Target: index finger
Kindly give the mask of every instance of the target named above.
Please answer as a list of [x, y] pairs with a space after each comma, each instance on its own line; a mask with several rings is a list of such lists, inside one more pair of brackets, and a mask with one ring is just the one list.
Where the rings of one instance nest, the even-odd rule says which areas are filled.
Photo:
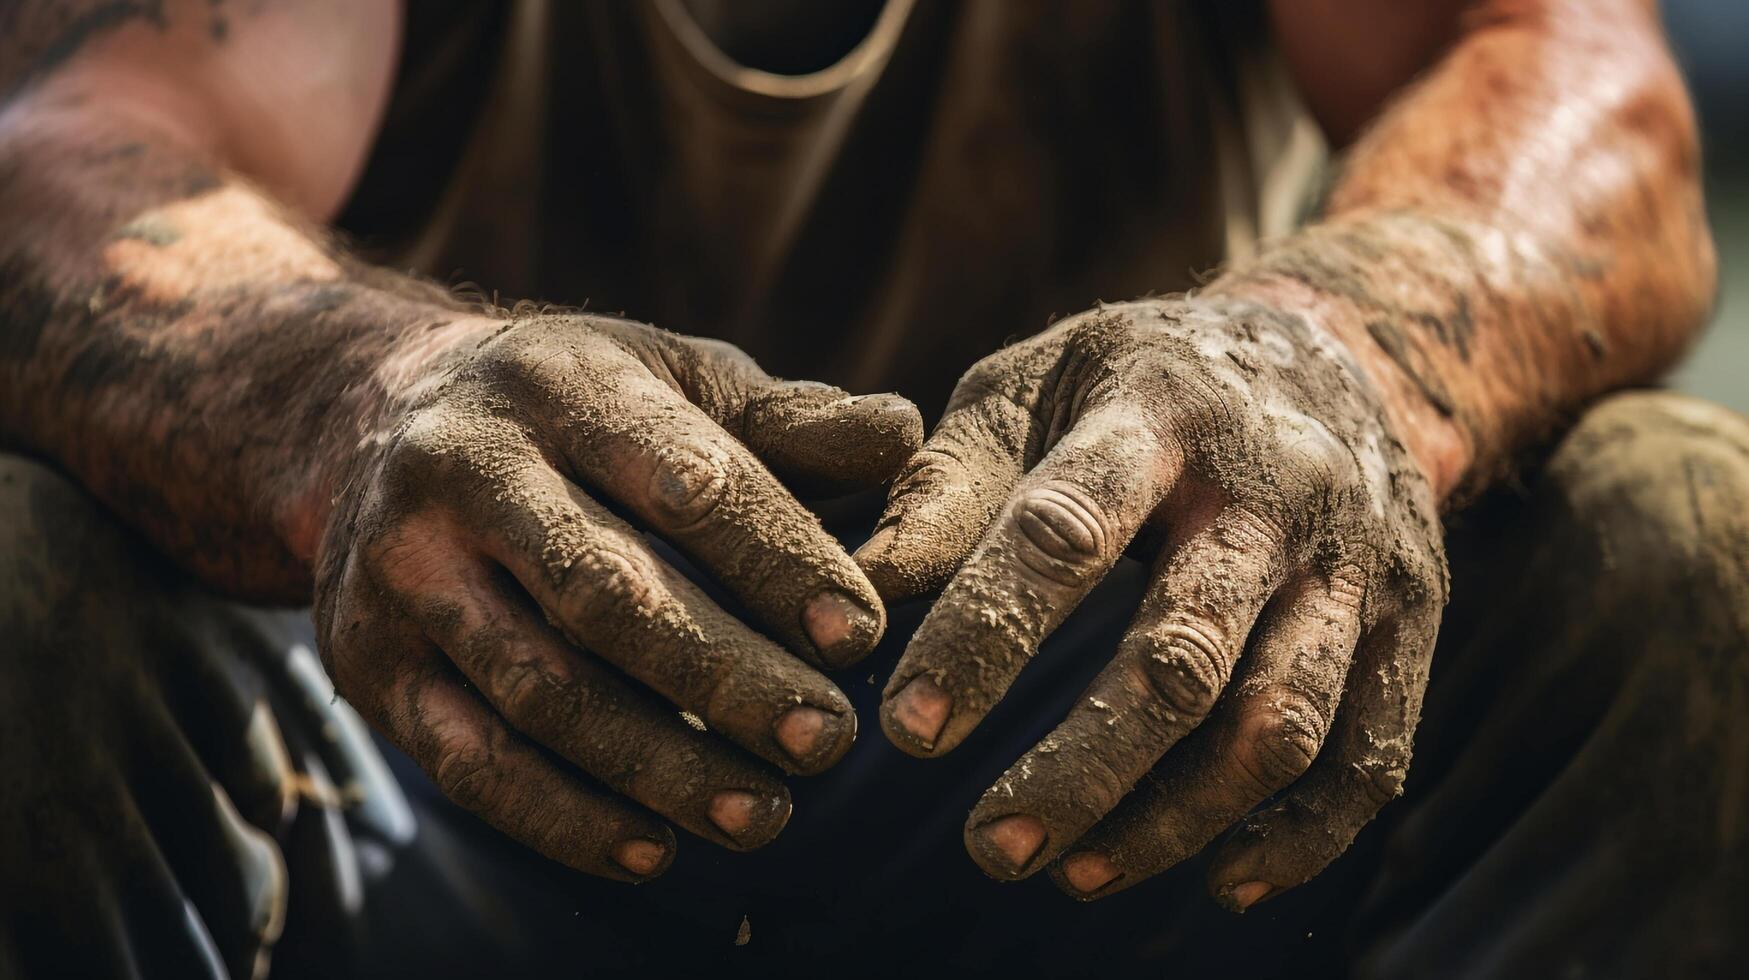
[[749, 449], [629, 355], [621, 354], [585, 370], [569, 371], [547, 391], [555, 401], [552, 418], [569, 418], [572, 405], [612, 406], [610, 410], [592, 412], [587, 424], [556, 426], [563, 455], [579, 477], [632, 511], [654, 531], [696, 560], [790, 650], [818, 663], [837, 668], [855, 662], [874, 647], [885, 628], [884, 609], [868, 579], [815, 517], [759, 461]]
[[1132, 412], [1115, 404], [1085, 415], [1017, 486], [996, 520], [921, 624], [884, 691], [882, 725], [895, 745], [912, 754], [926, 757], [954, 748], [997, 703], [1042, 642], [1112, 567], [1138, 529], [1176, 482], [1181, 455]]

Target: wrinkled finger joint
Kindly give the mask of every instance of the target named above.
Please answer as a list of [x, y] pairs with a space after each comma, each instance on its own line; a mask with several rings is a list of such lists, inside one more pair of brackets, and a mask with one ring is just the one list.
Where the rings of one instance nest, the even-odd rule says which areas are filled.
[[704, 523], [719, 511], [729, 494], [730, 478], [724, 462], [708, 449], [702, 452], [689, 447], [673, 446], [657, 451], [649, 482], [649, 498], [660, 516], [676, 531], [690, 530]]
[[462, 807], [475, 812], [498, 812], [505, 805], [506, 783], [504, 776], [492, 752], [476, 746], [451, 746], [442, 750], [432, 774], [435, 781], [445, 795]]
[[1407, 765], [1405, 761], [1384, 759], [1370, 759], [1353, 763], [1351, 769], [1367, 800], [1375, 809], [1381, 808], [1402, 795], [1406, 777]]
[[1115, 536], [1110, 519], [1086, 491], [1064, 481], [1053, 481], [1030, 490], [1013, 505], [1009, 519], [1020, 534], [1019, 558], [1028, 568], [1047, 580], [1069, 587], [1081, 585], [1106, 562]]
[[1161, 627], [1147, 638], [1148, 648], [1143, 659], [1144, 673], [1156, 697], [1168, 711], [1182, 719], [1201, 718], [1211, 709], [1230, 676], [1231, 666], [1225, 653], [1225, 645], [1210, 627], [1188, 621], [1178, 621]]
[[519, 660], [502, 668], [499, 681], [505, 715], [521, 727], [543, 730], [555, 730], [573, 727], [578, 722], [584, 706], [577, 687], [558, 676], [544, 664], [531, 660]]
[[1242, 769], [1255, 781], [1255, 795], [1261, 797], [1274, 792], [1301, 776], [1309, 769], [1321, 746], [1322, 738], [1313, 715], [1297, 709], [1271, 710], [1262, 723], [1253, 727], [1241, 750], [1239, 761]]

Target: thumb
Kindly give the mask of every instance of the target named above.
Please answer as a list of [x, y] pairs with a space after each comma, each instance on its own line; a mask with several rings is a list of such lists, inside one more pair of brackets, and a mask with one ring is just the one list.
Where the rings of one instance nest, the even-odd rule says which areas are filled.
[[1011, 398], [985, 393], [961, 400], [967, 389], [961, 387], [932, 436], [912, 458], [890, 494], [887, 507], [873, 536], [853, 556], [883, 599], [891, 603], [939, 589], [954, 574], [996, 518], [999, 509], [1023, 474], [1026, 451], [1034, 436], [1034, 418]]
[[775, 473], [793, 486], [812, 492], [845, 491], [878, 485], [892, 478], [923, 442], [921, 414], [910, 401], [896, 394], [850, 395], [837, 387], [811, 382], [771, 381], [750, 392], [735, 435]]
[[823, 495], [870, 487], [889, 480], [922, 443], [923, 431], [920, 413], [910, 401], [896, 394], [853, 396], [834, 386], [808, 381], [785, 381], [769, 375], [741, 349], [721, 341], [670, 334], [647, 329], [637, 340], [656, 342], [660, 360], [691, 401], [757, 456], [772, 472], [798, 492]]

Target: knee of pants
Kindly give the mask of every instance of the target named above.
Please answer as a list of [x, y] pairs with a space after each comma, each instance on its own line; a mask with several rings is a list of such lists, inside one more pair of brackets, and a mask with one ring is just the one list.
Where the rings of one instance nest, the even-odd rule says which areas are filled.
[[70, 601], [85, 609], [105, 608], [104, 596], [113, 598], [125, 607], [148, 595], [162, 598], [173, 585], [183, 580], [173, 567], [157, 556], [148, 543], [124, 527], [82, 488], [52, 468], [22, 456], [0, 453], [0, 596], [4, 596], [11, 629], [52, 625], [56, 620], [55, 610], [72, 608]]
[[1609, 397], [1590, 409], [1554, 452], [1539, 483], [1538, 514], [1555, 525], [1553, 538], [1571, 543], [1575, 560], [1596, 564], [1573, 572], [1590, 583], [1587, 600], [1594, 614], [1691, 641], [1672, 645], [1698, 654], [1734, 656], [1744, 668], [1743, 610], [1749, 609], [1749, 420], [1710, 403], [1668, 392], [1630, 392]]

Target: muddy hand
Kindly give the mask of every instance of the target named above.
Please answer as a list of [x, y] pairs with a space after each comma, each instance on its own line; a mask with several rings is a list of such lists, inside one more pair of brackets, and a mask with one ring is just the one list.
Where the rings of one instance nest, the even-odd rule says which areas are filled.
[[966, 822], [967, 849], [990, 875], [1015, 880], [1045, 868], [1074, 896], [1095, 898], [1129, 887], [1193, 855], [1230, 826], [1252, 814], [1214, 860], [1210, 888], [1239, 908], [1314, 876], [1402, 786], [1446, 583], [1432, 492], [1384, 424], [1384, 412], [1343, 349], [1298, 318], [1249, 305], [1167, 300], [1101, 307], [985, 359], [963, 378], [943, 419], [894, 489], [882, 526], [856, 557], [888, 600], [946, 585], [886, 686], [881, 724], [895, 745], [925, 758], [952, 750], [977, 726], [1048, 636], [1141, 534], [1157, 553], [1151, 587], [1119, 648], [1060, 724], [986, 792]]
[[[736, 850], [760, 846], [778, 834], [791, 809], [782, 773], [815, 773], [833, 764], [849, 747], [857, 726], [848, 700], [817, 668], [849, 665], [873, 648], [885, 626], [882, 605], [867, 578], [778, 479], [846, 485], [883, 481], [917, 447], [923, 431], [915, 408], [896, 396], [851, 397], [833, 387], [773, 380], [734, 348], [609, 317], [553, 316], [493, 325], [453, 346], [408, 385], [413, 392], [388, 441], [351, 480], [319, 565], [318, 617], [325, 660], [340, 692], [424, 767], [449, 796], [512, 836], [580, 870], [626, 880], [643, 880], [665, 870], [677, 847], [665, 820]], [[750, 625], [729, 614], [654, 551], [633, 520], [686, 553], [751, 612]]]

